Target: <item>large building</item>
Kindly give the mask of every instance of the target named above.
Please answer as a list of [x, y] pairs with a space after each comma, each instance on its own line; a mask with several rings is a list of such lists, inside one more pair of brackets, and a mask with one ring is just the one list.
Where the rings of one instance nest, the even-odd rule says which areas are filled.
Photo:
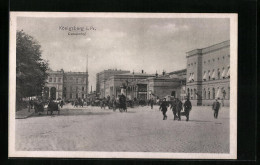
[[187, 52], [187, 68], [186, 87], [186, 91], [193, 105], [212, 105], [213, 101], [217, 98], [221, 99], [225, 106], [229, 106], [230, 88], [230, 42], [229, 40], [201, 49], [197, 49]]
[[107, 69], [109, 70], [105, 70], [96, 74], [96, 92], [98, 96], [102, 98], [106, 96], [108, 94], [105, 94], [106, 84], [106, 82], [108, 79], [110, 77], [117, 74], [130, 73], [130, 71], [123, 70], [111, 69]]
[[[154, 77], [156, 75], [147, 74], [143, 71], [140, 73], [131, 73], [117, 74], [113, 76], [109, 77], [110, 78], [106, 81], [105, 96], [110, 95], [110, 96], [113, 95], [117, 97], [117, 96], [121, 94], [123, 88], [125, 89], [124, 92], [127, 96], [128, 98], [132, 98], [137, 97], [137, 94], [132, 93], [129, 91], [136, 91], [138, 87], [131, 84], [136, 84], [141, 80], [144, 80], [150, 77]], [[131, 88], [130, 86], [131, 85]], [[128, 91], [130, 92], [127, 92]]]
[[78, 98], [86, 98], [88, 93], [88, 73], [86, 72], [65, 72], [61, 69], [60, 71], [48, 71], [48, 76], [44, 89], [44, 96], [47, 100], [48, 98], [59, 99], [57, 98], [68, 100]]

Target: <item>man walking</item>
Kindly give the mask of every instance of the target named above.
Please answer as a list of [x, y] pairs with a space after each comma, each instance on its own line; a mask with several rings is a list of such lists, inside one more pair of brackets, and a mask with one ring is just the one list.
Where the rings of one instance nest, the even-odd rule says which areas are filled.
[[182, 103], [177, 97], [176, 99], [176, 110], [178, 114], [178, 121], [182, 120], [181, 119], [181, 111], [183, 107]]
[[151, 109], [153, 109], [154, 100], [152, 98], [150, 101]]
[[186, 121], [189, 121], [189, 114], [192, 108], [192, 106], [191, 101], [190, 103], [188, 96], [184, 104], [184, 110], [186, 118]]
[[214, 111], [214, 118], [217, 119], [218, 118], [218, 114], [220, 107], [220, 102], [219, 104], [218, 99], [216, 99], [212, 106], [212, 108]]
[[166, 120], [167, 118], [166, 112], [167, 112], [168, 105], [166, 101], [166, 98], [164, 98], [162, 103], [161, 104], [159, 109], [162, 111], [163, 115], [163, 120]]
[[177, 117], [176, 105], [177, 107], [176, 101], [175, 97], [171, 104], [171, 108], [173, 112], [174, 118], [175, 121]]

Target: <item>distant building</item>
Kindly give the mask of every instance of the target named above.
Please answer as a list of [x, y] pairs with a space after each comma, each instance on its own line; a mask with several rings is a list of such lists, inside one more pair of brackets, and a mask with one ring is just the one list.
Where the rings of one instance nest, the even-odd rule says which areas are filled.
[[193, 105], [212, 105], [214, 99], [219, 98], [223, 100], [225, 106], [229, 106], [230, 88], [230, 42], [229, 40], [201, 49], [197, 49], [187, 52], [187, 70], [186, 85], [187, 93]]
[[106, 96], [105, 92], [106, 86], [106, 80], [108, 80], [108, 78], [116, 74], [130, 73], [130, 71], [123, 70], [111, 69], [107, 69], [109, 70], [105, 70], [96, 74], [96, 90], [97, 96], [98, 94], [100, 98], [101, 96], [101, 98]]
[[85, 98], [87, 97], [88, 89], [88, 73], [86, 72], [64, 72], [63, 70], [57, 71], [51, 71], [51, 70], [47, 72], [49, 74], [44, 89], [44, 96], [47, 100], [49, 98], [58, 99], [58, 98], [67, 100], [71, 99], [80, 98]]
[[[131, 92], [137, 90], [137, 86], [133, 86], [132, 84], [134, 84], [140, 81], [140, 80], [144, 80], [150, 77], [154, 77], [156, 75], [147, 74], [142, 71], [142, 73], [131, 73], [117, 74], [113, 76], [110, 77], [106, 82], [106, 88], [105, 92], [106, 96], [109, 95], [113, 95], [117, 97], [119, 95], [123, 92], [127, 97], [132, 98], [137, 97], [137, 93]], [[147, 92], [145, 91], [144, 91], [142, 92]], [[130, 86], [131, 83], [131, 88]]]

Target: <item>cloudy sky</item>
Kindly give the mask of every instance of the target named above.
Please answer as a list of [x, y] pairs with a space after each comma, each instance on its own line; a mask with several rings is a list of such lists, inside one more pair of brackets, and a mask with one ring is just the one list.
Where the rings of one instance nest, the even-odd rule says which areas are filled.
[[[136, 18], [47, 18], [19, 17], [17, 20], [17, 29], [22, 30], [36, 39], [42, 47], [42, 57], [49, 61], [51, 70], [59, 70], [62, 68], [66, 71], [86, 71], [87, 54], [88, 58], [89, 83], [95, 88], [96, 73], [106, 69], [120, 69], [141, 72], [142, 68], [147, 73], [155, 73], [156, 69], [160, 74], [163, 69], [169, 72], [186, 68], [186, 52], [199, 48], [203, 48], [230, 39], [230, 24], [229, 19], [221, 18]], [[76, 31], [62, 30], [62, 27], [75, 27], [93, 28], [97, 30], [88, 30], [82, 31], [87, 35], [68, 35], [69, 32], [82, 32]]]

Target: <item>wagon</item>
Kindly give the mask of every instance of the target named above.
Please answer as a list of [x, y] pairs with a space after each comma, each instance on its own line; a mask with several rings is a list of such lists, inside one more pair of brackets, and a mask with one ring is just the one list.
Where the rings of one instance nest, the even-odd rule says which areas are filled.
[[35, 101], [34, 104], [35, 113], [39, 113], [44, 111], [44, 103], [39, 101]]
[[53, 112], [53, 111], [57, 111], [58, 114], [60, 114], [60, 111], [59, 104], [54, 102], [50, 102], [47, 108], [47, 116], [50, 110], [50, 114], [54, 113]]

